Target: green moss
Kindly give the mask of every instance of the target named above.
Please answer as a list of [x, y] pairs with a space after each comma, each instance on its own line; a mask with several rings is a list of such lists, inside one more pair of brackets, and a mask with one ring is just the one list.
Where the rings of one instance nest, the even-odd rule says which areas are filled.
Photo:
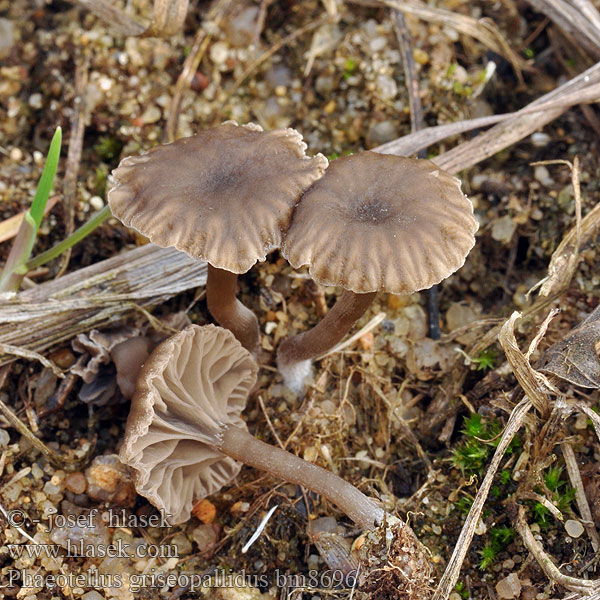
[[[497, 420], [484, 420], [481, 415], [475, 413], [465, 418], [462, 432], [466, 439], [457, 446], [452, 455], [452, 463], [465, 474], [481, 474], [485, 466], [492, 455], [499, 442], [502, 428]], [[520, 445], [519, 439], [515, 436], [506, 450], [506, 454], [512, 454]]]
[[485, 371], [494, 368], [497, 358], [497, 353], [493, 348], [489, 348], [480, 352], [479, 356], [471, 360], [477, 365], [477, 370]]
[[344, 66], [343, 77], [345, 80], [352, 76], [355, 72], [357, 68], [357, 62], [352, 58], [348, 58], [345, 62]]
[[100, 136], [97, 142], [94, 146], [94, 150], [100, 159], [106, 162], [110, 162], [118, 158], [123, 147], [123, 143], [116, 138], [108, 135]]

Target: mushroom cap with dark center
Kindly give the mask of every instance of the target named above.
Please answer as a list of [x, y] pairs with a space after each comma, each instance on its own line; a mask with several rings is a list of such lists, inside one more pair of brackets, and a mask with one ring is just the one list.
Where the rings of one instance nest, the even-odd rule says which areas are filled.
[[338, 286], [356, 293], [384, 291], [396, 294], [406, 294], [428, 288], [444, 279], [462, 266], [475, 241], [474, 235], [478, 227], [471, 202], [461, 191], [458, 179], [443, 171], [430, 161], [366, 152], [333, 160], [325, 174], [302, 197], [293, 216], [290, 230], [283, 236], [282, 253], [294, 268], [308, 264], [312, 279], [324, 285]]
[[247, 271], [258, 261], [264, 260], [268, 252], [280, 246], [281, 232], [288, 227], [294, 206], [302, 192], [321, 176], [327, 165], [327, 159], [320, 154], [312, 158], [304, 156], [305, 145], [300, 134], [291, 128], [265, 132], [257, 125], [238, 126], [230, 121], [217, 127], [166, 145], [158, 146], [143, 155], [125, 158], [113, 173], [115, 184], [108, 194], [108, 201], [114, 216], [161, 247], [173, 246], [195, 258], [206, 260], [215, 267], [239, 274]]
[[212, 325], [202, 327], [191, 325], [163, 342], [152, 353], [144, 365], [138, 379], [127, 422], [125, 438], [120, 453], [120, 459], [136, 470], [136, 490], [156, 506], [172, 516], [169, 520], [174, 524], [188, 520], [195, 502], [219, 490], [237, 475], [241, 467], [239, 463], [216, 450], [223, 428], [231, 425], [246, 429], [246, 424], [239, 415], [246, 405], [247, 396], [255, 383], [258, 369], [255, 361], [229, 331]]

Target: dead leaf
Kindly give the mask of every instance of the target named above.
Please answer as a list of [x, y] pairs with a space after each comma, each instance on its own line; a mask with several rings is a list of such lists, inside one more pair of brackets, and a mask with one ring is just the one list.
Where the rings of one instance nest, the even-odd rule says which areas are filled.
[[547, 349], [542, 358], [539, 370], [553, 374], [576, 385], [587, 388], [600, 388], [600, 360], [596, 349], [600, 338], [600, 307], [598, 307], [579, 325], [564, 338]]

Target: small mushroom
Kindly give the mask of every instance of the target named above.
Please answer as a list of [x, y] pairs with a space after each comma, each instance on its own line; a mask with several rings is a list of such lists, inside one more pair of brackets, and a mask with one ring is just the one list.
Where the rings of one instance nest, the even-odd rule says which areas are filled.
[[111, 357], [115, 365], [116, 371], [116, 381], [123, 396], [128, 399], [132, 397], [135, 390], [135, 383], [140, 370], [149, 355], [152, 346], [151, 341], [147, 336], [136, 336], [118, 344], [111, 349]]
[[135, 336], [139, 335], [139, 330], [133, 328], [123, 327], [114, 330], [106, 331], [100, 331], [93, 328], [88, 334], [84, 333], [78, 334], [72, 342], [72, 346], [75, 351], [90, 356], [87, 361], [79, 361], [71, 368], [71, 372], [81, 377], [85, 383], [91, 383], [95, 380], [101, 369], [102, 365], [108, 365], [111, 360], [111, 350], [119, 344]]
[[290, 453], [260, 441], [249, 433], [240, 415], [245, 406], [248, 395], [255, 382], [258, 368], [254, 359], [227, 330], [211, 325], [203, 327], [192, 325], [158, 345], [143, 366], [136, 388], [120, 454], [121, 460], [136, 470], [136, 489], [159, 508], [170, 514], [172, 523], [179, 523], [189, 519], [192, 508], [197, 501], [215, 492], [237, 475], [242, 463], [264, 470], [289, 482], [302, 485], [326, 497], [339, 507], [358, 525], [370, 529], [382, 523], [384, 512], [378, 505], [353, 486], [331, 472], [305, 461]]
[[173, 246], [195, 258], [209, 262], [206, 290], [209, 310], [218, 323], [231, 330], [247, 349], [256, 354], [259, 344], [259, 328], [256, 316], [236, 299], [238, 274], [246, 273], [256, 262], [265, 260], [266, 254], [280, 246], [281, 232], [288, 227], [293, 209], [302, 192], [321, 176], [327, 165], [327, 159], [320, 154], [312, 158], [304, 155], [306, 147], [300, 134], [291, 128], [265, 132], [256, 124], [240, 126], [233, 122], [227, 122], [217, 127], [167, 145], [156, 146], [144, 155], [124, 158], [113, 174], [116, 183], [108, 193], [108, 201], [114, 216], [161, 247]]
[[460, 189], [460, 181], [429, 161], [367, 152], [336, 159], [326, 172], [302, 197], [293, 215], [291, 227], [285, 235], [281, 251], [295, 269], [308, 264], [311, 277], [320, 284], [341, 287], [345, 290], [335, 305], [314, 328], [285, 340], [279, 347], [277, 362], [286, 384], [295, 391], [300, 391], [310, 371], [310, 359], [323, 354], [341, 340], [358, 318], [363, 315], [379, 290], [395, 294], [409, 294], [435, 285], [461, 267], [474, 244], [478, 224], [474, 217], [472, 204]]

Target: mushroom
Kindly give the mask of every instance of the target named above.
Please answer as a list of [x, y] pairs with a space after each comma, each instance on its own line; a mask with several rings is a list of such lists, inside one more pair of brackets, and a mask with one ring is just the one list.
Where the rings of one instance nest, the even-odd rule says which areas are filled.
[[205, 260], [209, 263], [206, 289], [208, 309], [218, 323], [231, 330], [247, 349], [256, 354], [259, 343], [259, 328], [256, 316], [236, 299], [237, 275], [247, 272], [256, 262], [265, 260], [266, 254], [280, 245], [282, 231], [288, 227], [293, 209], [301, 193], [321, 176], [327, 165], [327, 159], [320, 154], [310, 158], [304, 155], [305, 145], [300, 134], [291, 128], [265, 132], [256, 124], [240, 126], [233, 122], [227, 122], [217, 127], [167, 145], [158, 146], [143, 155], [124, 158], [113, 174], [115, 184], [108, 193], [108, 201], [113, 215], [161, 247], [173, 246], [194, 258]]
[[438, 283], [462, 266], [475, 241], [474, 235], [478, 227], [471, 202], [461, 191], [459, 180], [429, 161], [367, 152], [336, 159], [331, 163], [323, 177], [304, 193], [294, 213], [289, 231], [285, 232], [281, 252], [295, 269], [308, 264], [311, 277], [319, 284], [342, 287], [344, 291], [332, 309], [314, 328], [283, 341], [278, 350], [277, 363], [287, 386], [300, 392], [310, 371], [310, 360], [324, 353], [340, 341], [357, 319], [363, 315], [379, 290], [395, 294], [410, 294]]
[[116, 382], [123, 396], [128, 399], [132, 397], [135, 390], [135, 383], [138, 374], [143, 364], [149, 355], [152, 345], [151, 340], [145, 336], [136, 336], [122, 342], [111, 349], [111, 357], [115, 365], [116, 371]]
[[120, 459], [136, 471], [135, 481], [138, 492], [168, 514], [172, 524], [188, 520], [195, 502], [215, 492], [238, 474], [242, 463], [261, 469], [292, 483], [299, 484], [325, 496], [340, 508], [359, 526], [371, 529], [382, 522], [385, 513], [378, 505], [353, 486], [331, 472], [305, 461], [290, 453], [260, 441], [249, 433], [240, 415], [256, 379], [258, 367], [252, 356], [228, 330], [211, 325], [203, 327], [192, 325], [165, 341], [153, 351], [140, 373], [126, 426], [125, 438], [120, 453]]

